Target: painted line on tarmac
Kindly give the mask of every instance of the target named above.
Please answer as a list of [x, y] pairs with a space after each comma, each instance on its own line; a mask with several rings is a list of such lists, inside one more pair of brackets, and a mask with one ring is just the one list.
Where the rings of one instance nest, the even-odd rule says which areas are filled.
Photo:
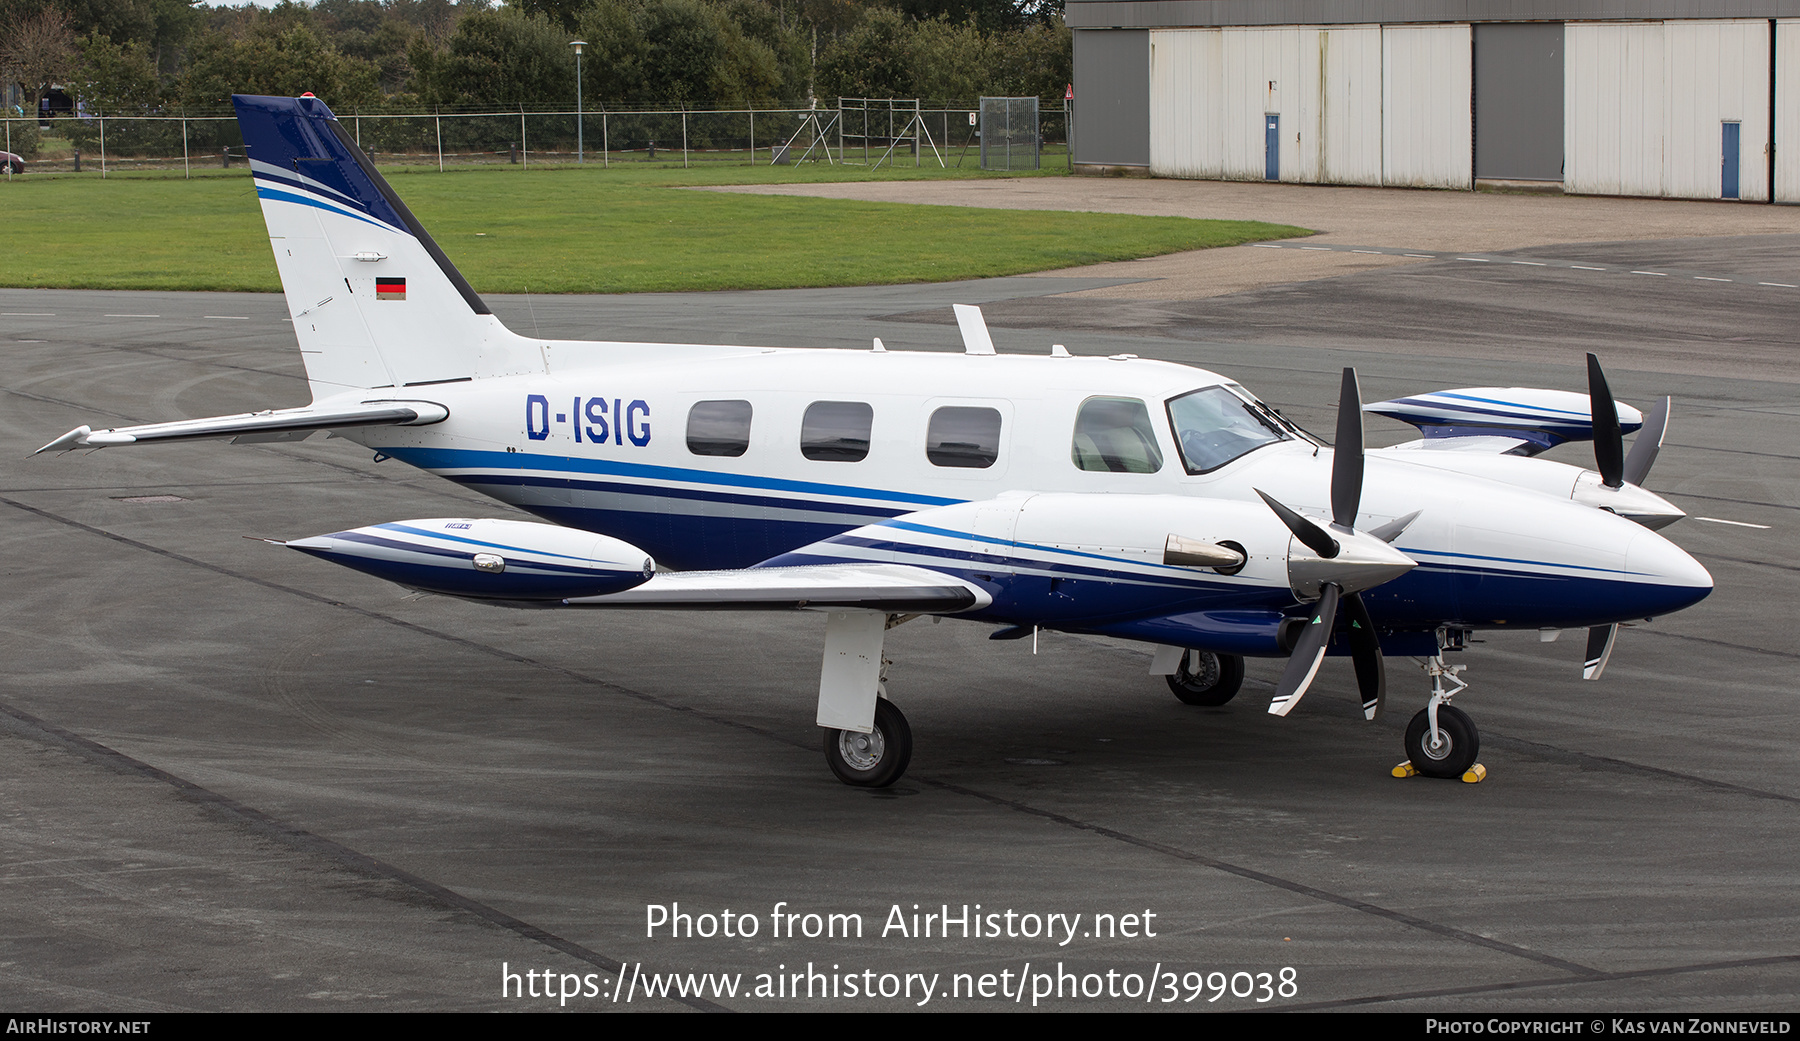
[[1711, 523], [1722, 524], [1756, 529], [1769, 530], [1772, 526], [1746, 522], [1701, 516], [1696, 516], [1692, 519]]

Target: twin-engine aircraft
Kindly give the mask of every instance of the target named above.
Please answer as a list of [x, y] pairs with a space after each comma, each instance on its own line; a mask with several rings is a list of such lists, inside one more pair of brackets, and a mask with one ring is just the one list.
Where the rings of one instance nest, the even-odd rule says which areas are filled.
[[[378, 524], [283, 544], [412, 588], [480, 601], [581, 608], [805, 609], [828, 614], [817, 714], [830, 769], [848, 785], [888, 786], [905, 772], [913, 747], [907, 720], [886, 694], [885, 630], [924, 615], [996, 624], [995, 640], [1055, 630], [1132, 640], [1153, 646], [1152, 667], [1187, 704], [1222, 705], [1239, 692], [1246, 656], [1288, 658], [1269, 711], [1292, 712], [1331, 650], [1350, 655], [1367, 718], [1385, 703], [1384, 654], [1424, 658], [1434, 691], [1404, 737], [1409, 763], [1426, 776], [1460, 777], [1476, 763], [1478, 730], [1450, 699], [1466, 685], [1443, 659], [1475, 630], [1589, 628], [1588, 676], [1603, 669], [1618, 623], [1676, 612], [1711, 592], [1709, 573], [1655, 530], [1683, 513], [1642, 486], [1667, 422], [1667, 402], [1645, 417], [1616, 405], [1590, 355], [1590, 394], [1492, 389], [1453, 391], [1367, 406], [1420, 427], [1421, 440], [1366, 453], [1355, 372], [1345, 369], [1334, 448], [1298, 427], [1234, 382], [1208, 371], [1129, 356], [998, 355], [977, 308], [956, 307], [965, 354], [869, 351], [551, 340], [515, 335], [494, 316], [319, 99], [237, 96], [234, 100], [314, 400], [307, 407], [101, 430], [78, 426], [41, 452], [208, 438], [247, 442], [298, 440], [324, 430], [481, 492], [549, 522], [440, 517]], [[1530, 457], [1560, 440], [1594, 439], [1598, 472]], [[1642, 425], [1628, 460], [1621, 434]]]

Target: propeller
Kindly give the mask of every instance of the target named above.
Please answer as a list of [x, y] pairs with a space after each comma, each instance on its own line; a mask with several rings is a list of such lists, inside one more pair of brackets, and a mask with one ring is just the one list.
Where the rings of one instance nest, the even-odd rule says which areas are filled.
[[1645, 415], [1643, 424], [1624, 463], [1623, 477], [1626, 482], [1636, 485], [1642, 485], [1657, 457], [1665, 437], [1672, 401], [1669, 397], [1665, 397]]
[[1592, 430], [1597, 468], [1601, 475], [1603, 486], [1616, 490], [1623, 483], [1624, 459], [1621, 428], [1616, 404], [1596, 355], [1588, 352], [1587, 359]]
[[1257, 493], [1316, 559], [1289, 554], [1289, 580], [1303, 596], [1316, 586], [1318, 597], [1312, 612], [1299, 634], [1268, 711], [1285, 716], [1302, 698], [1314, 680], [1335, 627], [1340, 602], [1346, 605], [1350, 647], [1366, 719], [1375, 719], [1385, 702], [1385, 668], [1376, 629], [1359, 592], [1405, 574], [1416, 563], [1389, 545], [1418, 514], [1395, 520], [1371, 532], [1359, 533], [1354, 528], [1364, 481], [1364, 437], [1359, 386], [1354, 368], [1344, 368], [1331, 477], [1332, 522], [1327, 530], [1258, 489]]
[[1595, 354], [1587, 353], [1591, 421], [1594, 437], [1596, 464], [1605, 488], [1618, 489], [1623, 482], [1641, 486], [1657, 457], [1665, 437], [1672, 400], [1666, 396], [1646, 415], [1628, 456], [1624, 453], [1617, 405]]
[[[1627, 457], [1624, 452], [1617, 407], [1596, 355], [1589, 353], [1587, 359], [1596, 462], [1604, 486], [1615, 491], [1627, 484], [1641, 487], [1657, 457], [1665, 437], [1672, 399], [1665, 397], [1647, 413]], [[1589, 627], [1583, 671], [1583, 680], [1598, 680], [1604, 672], [1615, 644], [1619, 626], [1615, 624]]]

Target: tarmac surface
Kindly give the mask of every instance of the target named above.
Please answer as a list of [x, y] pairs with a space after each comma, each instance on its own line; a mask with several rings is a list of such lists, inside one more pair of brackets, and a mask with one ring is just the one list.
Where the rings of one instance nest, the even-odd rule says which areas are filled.
[[[1694, 515], [1666, 532], [1712, 570], [1718, 589], [1696, 608], [1624, 631], [1603, 681], [1581, 682], [1582, 635], [1493, 634], [1461, 656], [1489, 777], [1479, 785], [1389, 777], [1428, 683], [1407, 659], [1389, 661], [1390, 712], [1364, 725], [1347, 662], [1334, 658], [1292, 718], [1263, 711], [1282, 662], [1253, 660], [1239, 699], [1218, 710], [1183, 707], [1147, 669], [1145, 649], [1060, 635], [995, 644], [981, 625], [916, 621], [890, 633], [891, 690], [916, 735], [912, 770], [893, 790], [850, 790], [827, 772], [812, 721], [824, 619], [812, 615], [509, 611], [419, 595], [240, 536], [297, 537], [387, 520], [506, 509], [339, 440], [248, 447], [206, 443], [25, 458], [72, 425], [153, 421], [303, 403], [307, 392], [279, 296], [0, 290], [0, 503], [5, 581], [0, 586], [0, 1007], [17, 1010], [552, 1010], [559, 999], [502, 994], [506, 972], [575, 980], [568, 1009], [978, 1010], [1033, 1006], [1019, 979], [1072, 974], [1040, 1009], [1793, 1010], [1800, 1001], [1800, 910], [1792, 852], [1800, 846], [1800, 708], [1795, 695], [1800, 429], [1796, 315], [1800, 284], [1800, 213], [1789, 209], [1619, 200], [1528, 200], [1702, 214], [1699, 225], [1644, 237], [1640, 220], [1502, 239], [1482, 231], [1492, 196], [1335, 190], [1346, 231], [1305, 243], [1385, 250], [1426, 244], [1418, 227], [1367, 237], [1379, 214], [1416, 199], [1440, 255], [1330, 278], [1269, 279], [1229, 296], [1091, 296], [1133, 284], [1119, 270], [933, 286], [621, 297], [489, 298], [509, 325], [550, 335], [832, 346], [958, 350], [949, 303], [984, 303], [1001, 351], [1132, 352], [1230, 373], [1311, 429], [1330, 429], [1340, 366], [1357, 365], [1367, 399], [1462, 385], [1584, 386], [1581, 351], [1598, 351], [1622, 401], [1675, 395], [1671, 434], [1648, 484]], [[647, 907], [679, 903], [681, 913], [754, 915], [755, 936], [646, 937]], [[914, 906], [998, 915], [999, 936], [913, 935]], [[671, 972], [736, 975], [737, 996], [647, 997]], [[861, 915], [860, 937], [790, 935], [785, 914]], [[1072, 939], [1004, 935], [1049, 915], [1079, 916]], [[1259, 262], [1309, 277], [1318, 261], [1291, 242]], [[1409, 429], [1371, 418], [1371, 443], [1403, 441]], [[1149, 181], [1160, 198], [1217, 186]], [[762, 973], [785, 981], [776, 997], [755, 997]], [[847, 997], [854, 982], [911, 994]], [[1114, 915], [1115, 936], [1093, 936], [1096, 914]]]

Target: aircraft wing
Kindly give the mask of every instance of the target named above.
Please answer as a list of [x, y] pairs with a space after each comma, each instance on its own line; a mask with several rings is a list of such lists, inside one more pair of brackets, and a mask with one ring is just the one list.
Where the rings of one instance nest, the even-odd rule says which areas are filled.
[[920, 612], [945, 613], [984, 607], [991, 603], [991, 595], [977, 585], [928, 569], [902, 564], [825, 564], [801, 566], [658, 573], [643, 584], [616, 594], [566, 599], [567, 606], [746, 610], [751, 609], [862, 609], [901, 613]]
[[160, 442], [230, 438], [236, 443], [301, 440], [319, 430], [372, 426], [402, 425], [415, 426], [439, 422], [448, 417], [448, 410], [440, 404], [414, 400], [369, 400], [309, 405], [305, 407], [95, 430], [86, 425], [79, 426], [37, 450], [36, 454]]

